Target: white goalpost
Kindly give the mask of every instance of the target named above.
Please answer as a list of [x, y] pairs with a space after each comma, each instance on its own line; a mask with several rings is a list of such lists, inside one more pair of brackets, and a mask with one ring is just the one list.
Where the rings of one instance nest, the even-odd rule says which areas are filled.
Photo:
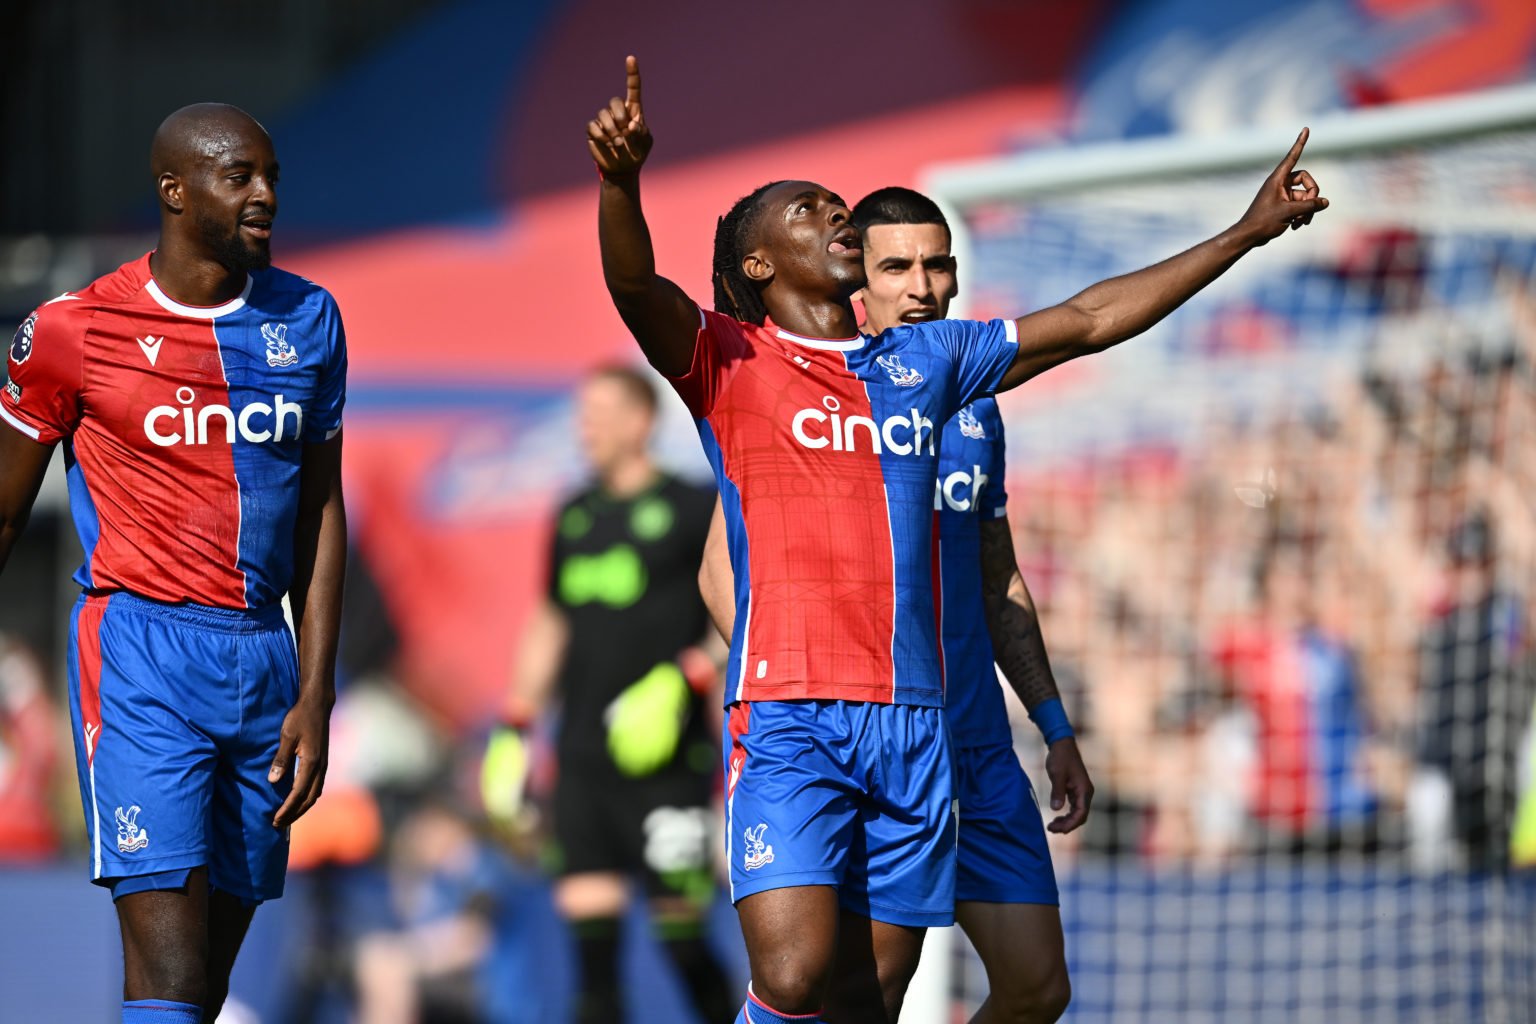
[[[1315, 118], [1304, 159], [1332, 204], [1312, 225], [1261, 248], [1141, 339], [1048, 373], [1000, 400], [1008, 430], [1010, 515], [1025, 577], [1041, 608], [1048, 649], [1099, 793], [1087, 827], [1053, 842], [1078, 1022], [1536, 1021], [1536, 782], [1531, 751], [1536, 682], [1536, 234], [1536, 84]], [[920, 186], [946, 210], [959, 263], [964, 316], [1015, 315], [1062, 301], [1093, 282], [1151, 264], [1233, 224], [1301, 125], [1225, 135], [1093, 145], [930, 169]], [[902, 1018], [914, 1022], [966, 1020], [986, 993], [985, 975], [962, 935], [932, 930]], [[1014, 730], [1021, 759], [1042, 796], [1048, 790], [1039, 736], [1022, 719]]]

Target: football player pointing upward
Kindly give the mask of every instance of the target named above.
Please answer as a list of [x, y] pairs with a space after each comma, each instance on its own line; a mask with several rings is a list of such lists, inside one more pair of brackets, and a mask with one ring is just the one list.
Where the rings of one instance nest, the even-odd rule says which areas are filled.
[[[1033, 601], [1018, 568], [1006, 513], [1004, 437], [995, 399], [984, 396], [963, 409], [943, 430], [934, 505], [939, 517], [943, 667], [960, 811], [956, 864], [955, 916], [984, 961], [991, 991], [972, 1024], [1006, 1021], [1033, 1024], [1058, 1020], [1070, 997], [1057, 890], [1041, 815], [1017, 757], [994, 668], [994, 658], [1046, 737], [1052, 808], [1065, 811], [1049, 827], [1068, 833], [1085, 821], [1093, 792], [1049, 666]], [[875, 191], [855, 205], [852, 218], [862, 233], [868, 282], [862, 293], [868, 335], [901, 325], [943, 319], [959, 287], [947, 220], [930, 198], [908, 189], [893, 187]], [[723, 516], [717, 504], [700, 573], [701, 593], [723, 635], [732, 633], [735, 601]]]
[[[839, 1022], [894, 1020], [921, 946], [923, 928], [952, 920], [954, 881], [951, 769], [937, 631], [932, 536], [939, 427], [976, 398], [1018, 384], [1064, 361], [1106, 348], [1146, 330], [1241, 258], [1325, 206], [1308, 174], [1294, 171], [1304, 132], [1233, 228], [1152, 268], [1097, 284], [1065, 303], [1017, 319], [986, 323], [942, 320], [894, 327], [873, 338], [861, 338], [850, 297], [866, 282], [860, 235], [841, 199], [810, 181], [775, 182], [755, 190], [721, 219], [714, 255], [716, 313], [705, 311], [658, 273], [640, 202], [639, 174], [653, 142], [643, 114], [638, 64], [628, 59], [626, 97], [612, 99], [588, 125], [589, 149], [600, 173], [599, 235], [604, 276], [615, 306], [651, 363], [670, 379], [695, 416], [724, 500], [737, 599], [728, 682], [727, 837], [732, 889], [749, 954], [752, 984], [738, 1020], [762, 1023], [827, 1016]], [[828, 991], [834, 963], [840, 964], [838, 990]]]
[[[318, 798], [325, 772], [346, 533], [340, 476], [346, 350], [339, 313], [329, 294], [312, 283], [269, 266], [278, 170], [271, 139], [247, 113], [223, 104], [197, 104], [170, 115], [155, 134], [151, 156], [162, 217], [157, 250], [39, 308], [19, 329], [8, 353], [8, 378], [0, 409], [0, 568], [26, 520], [55, 445], [63, 441], [72, 510], [87, 558], [74, 577], [84, 591], [71, 616], [68, 671], [77, 767], [90, 847], [91, 878], [113, 892], [121, 926], [125, 979], [121, 1021], [179, 1024], [216, 1019], [254, 906], [283, 892], [288, 826]], [[285, 625], [281, 602], [290, 601], [298, 643]]]

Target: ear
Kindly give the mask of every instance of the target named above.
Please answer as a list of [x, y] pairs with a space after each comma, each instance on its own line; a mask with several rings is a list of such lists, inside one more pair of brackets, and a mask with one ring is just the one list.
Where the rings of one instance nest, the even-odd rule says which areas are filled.
[[772, 281], [775, 273], [772, 263], [759, 251], [754, 251], [744, 256], [742, 262], [742, 271], [749, 280], [761, 284], [766, 284]]
[[183, 213], [185, 205], [182, 180], [178, 176], [170, 172], [164, 172], [159, 175], [157, 182], [157, 191], [163, 205], [174, 213]]

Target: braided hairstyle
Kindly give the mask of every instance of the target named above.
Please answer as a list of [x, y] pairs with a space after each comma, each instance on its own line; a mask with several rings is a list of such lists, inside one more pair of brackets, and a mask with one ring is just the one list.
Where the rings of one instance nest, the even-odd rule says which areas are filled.
[[727, 214], [719, 218], [715, 237], [712, 273], [715, 310], [743, 322], [761, 325], [766, 321], [767, 313], [758, 286], [743, 273], [741, 265], [761, 213], [759, 206], [761, 198], [781, 181], [773, 181], [759, 187], [736, 202]]

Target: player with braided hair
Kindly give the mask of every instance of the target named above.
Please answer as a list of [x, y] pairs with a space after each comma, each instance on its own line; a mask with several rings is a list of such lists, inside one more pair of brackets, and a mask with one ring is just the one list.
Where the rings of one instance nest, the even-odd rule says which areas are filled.
[[717, 283], [727, 311], [705, 312], [671, 281], [659, 275], [640, 199], [640, 172], [653, 143], [643, 112], [638, 62], [630, 57], [624, 98], [614, 98], [587, 124], [589, 151], [600, 173], [599, 238], [605, 282], [618, 312], [651, 364], [667, 377], [694, 415], [725, 505], [736, 602], [726, 697], [727, 841], [731, 887], [749, 955], [752, 982], [737, 1022], [833, 1021], [894, 1022], [928, 927], [953, 920], [955, 827], [933, 539], [939, 428], [975, 398], [1013, 387], [1071, 358], [1100, 351], [1145, 331], [1257, 247], [1327, 207], [1310, 173], [1294, 170], [1306, 139], [1304, 131], [1233, 228], [1157, 265], [1092, 286], [1062, 304], [1008, 321], [937, 320], [893, 327], [872, 338], [860, 336], [851, 297], [866, 284], [862, 240], [845, 203], [814, 182], [782, 181], [763, 187], [744, 203], [717, 245]]
[[[1007, 516], [1005, 440], [996, 400], [985, 396], [963, 408], [943, 431], [934, 501], [940, 553], [941, 651], [947, 684], [945, 702], [962, 813], [957, 837], [955, 916], [985, 965], [990, 992], [970, 1024], [1047, 1024], [1063, 1014], [1071, 997], [1057, 887], [1040, 808], [1016, 753], [996, 669], [1000, 668], [1047, 743], [1046, 772], [1054, 816], [1049, 831], [1068, 833], [1085, 823], [1094, 792], [1047, 657], [1035, 605], [1018, 565]], [[960, 286], [947, 220], [932, 199], [909, 189], [889, 186], [867, 195], [852, 210], [863, 239], [868, 282], [861, 293], [867, 336], [895, 326], [943, 319]], [[726, 548], [724, 514], [717, 500], [699, 576], [701, 593], [723, 637], [732, 635], [735, 609], [732, 569]]]
[[765, 184], [738, 200], [718, 222], [714, 242], [714, 258], [712, 266], [712, 278], [715, 309], [743, 322], [762, 325], [767, 317], [767, 311], [757, 290], [741, 270], [741, 256], [761, 214], [758, 203], [766, 193], [783, 182], [776, 181]]

